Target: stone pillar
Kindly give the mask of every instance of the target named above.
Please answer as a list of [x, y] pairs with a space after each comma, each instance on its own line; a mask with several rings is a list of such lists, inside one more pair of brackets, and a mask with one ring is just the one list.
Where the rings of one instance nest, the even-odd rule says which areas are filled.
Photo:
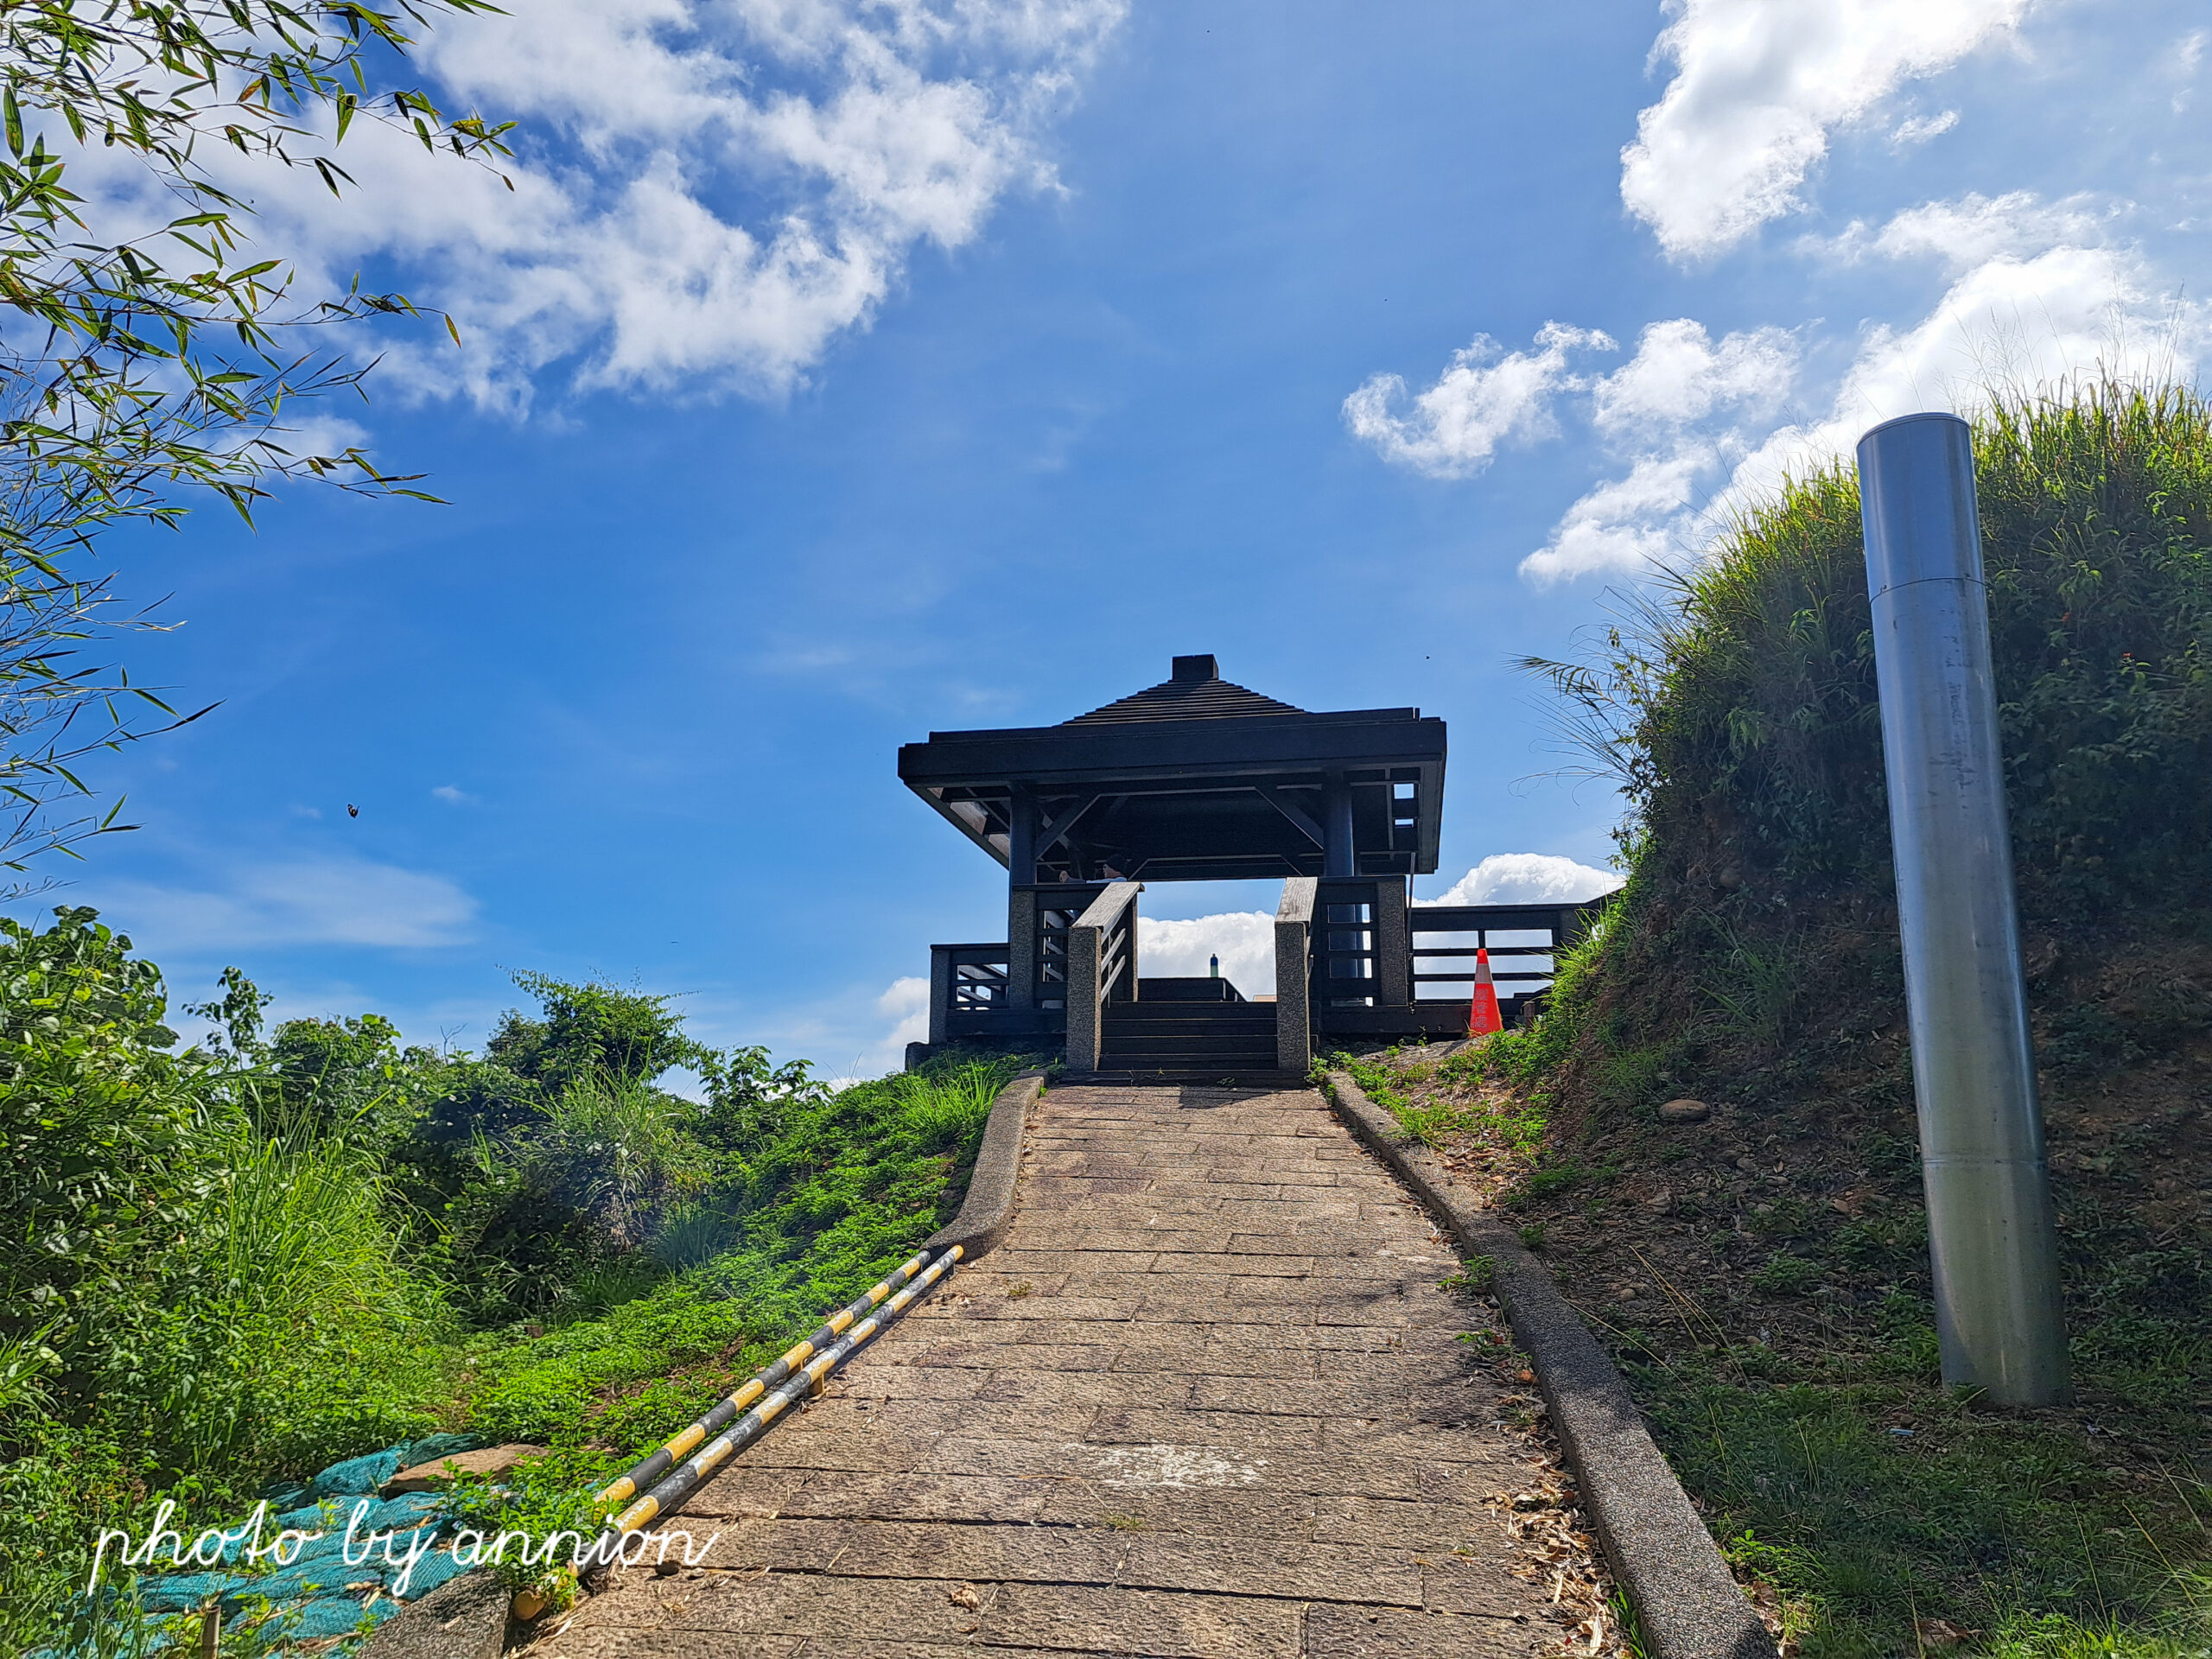
[[1374, 948], [1376, 953], [1374, 995], [1378, 1007], [1404, 1007], [1413, 1001], [1408, 909], [1409, 906], [1409, 877], [1382, 877], [1376, 881], [1374, 916]]
[[1065, 1065], [1072, 1073], [1096, 1072], [1103, 1044], [1103, 1007], [1098, 981], [1103, 929], [1079, 920], [1070, 931], [1065, 992], [1066, 1030]]
[[1310, 876], [1287, 879], [1274, 925], [1277, 1068], [1282, 1071], [1302, 1074], [1312, 1065], [1312, 1043], [1309, 988], [1310, 936], [1319, 880]]
[[1039, 942], [1038, 894], [1034, 890], [1017, 884], [1010, 886], [1007, 926], [1009, 957], [1007, 1000], [1010, 1008], [1028, 1009], [1036, 1006]]
[[1066, 1014], [1066, 1065], [1073, 1072], [1097, 1071], [1103, 1045], [1104, 999], [1101, 972], [1103, 942], [1124, 910], [1132, 907], [1141, 887], [1138, 882], [1122, 880], [1111, 883], [1088, 906], [1070, 930]]

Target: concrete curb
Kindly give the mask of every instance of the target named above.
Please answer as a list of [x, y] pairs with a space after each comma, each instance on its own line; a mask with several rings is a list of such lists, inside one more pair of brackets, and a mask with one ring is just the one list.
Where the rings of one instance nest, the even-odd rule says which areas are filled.
[[957, 1245], [963, 1247], [964, 1259], [971, 1262], [995, 1245], [1010, 1227], [1014, 1214], [1016, 1186], [1029, 1115], [1045, 1084], [1045, 1072], [1024, 1073], [1004, 1086], [993, 1103], [963, 1207], [951, 1223], [924, 1243], [922, 1249], [938, 1251]]
[[398, 1613], [379, 1624], [361, 1649], [359, 1659], [499, 1659], [505, 1646], [509, 1630], [509, 1594], [490, 1571], [477, 1570], [455, 1579], [421, 1599], [405, 1605]]
[[1777, 1649], [1648, 1431], [1615, 1367], [1558, 1289], [1548, 1271], [1522, 1245], [1516, 1233], [1471, 1200], [1434, 1154], [1405, 1138], [1390, 1116], [1369, 1100], [1349, 1074], [1330, 1071], [1326, 1092], [1354, 1130], [1450, 1228], [1467, 1252], [1492, 1258], [1498, 1294], [1518, 1345], [1530, 1356], [1548, 1409], [1609, 1563], [1638, 1612], [1646, 1651], [1655, 1659], [1777, 1659]]

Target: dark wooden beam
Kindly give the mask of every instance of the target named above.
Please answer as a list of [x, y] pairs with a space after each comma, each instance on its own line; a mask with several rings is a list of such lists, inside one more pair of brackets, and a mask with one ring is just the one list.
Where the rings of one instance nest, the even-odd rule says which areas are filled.
[[1100, 798], [1096, 794], [1085, 796], [1059, 817], [1047, 825], [1039, 834], [1036, 845], [1037, 855], [1040, 857], [1050, 853], [1052, 848], [1071, 830], [1081, 817]]
[[1326, 839], [1322, 826], [1307, 814], [1285, 799], [1275, 788], [1267, 785], [1255, 785], [1255, 791], [1310, 840], [1316, 848], [1325, 848]]

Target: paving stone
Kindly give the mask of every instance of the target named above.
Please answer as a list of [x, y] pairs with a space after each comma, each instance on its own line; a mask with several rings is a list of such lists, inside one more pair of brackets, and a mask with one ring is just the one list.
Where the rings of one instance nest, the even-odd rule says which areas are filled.
[[1190, 1404], [1194, 1379], [1184, 1375], [1095, 1371], [1059, 1374], [1046, 1371], [1010, 1370], [992, 1374], [987, 1382], [971, 1389], [968, 1397], [995, 1406], [1007, 1404], [1128, 1408], [1136, 1406], [1176, 1406]]
[[1121, 1654], [1168, 1659], [1287, 1659], [1303, 1651], [1303, 1610], [1298, 1602], [1096, 1587], [1007, 1585], [981, 1619], [980, 1640], [988, 1646], [1064, 1650], [1071, 1646], [1094, 1645]]
[[1433, 1659], [1446, 1654], [1457, 1659], [1509, 1659], [1557, 1649], [1558, 1626], [1532, 1617], [1524, 1623], [1495, 1619], [1447, 1617], [1397, 1610], [1318, 1605], [1309, 1611], [1306, 1626], [1306, 1653], [1337, 1659]]
[[[931, 1341], [918, 1344], [911, 1357], [884, 1360], [885, 1369], [902, 1362], [918, 1367], [938, 1367], [963, 1370], [1032, 1370], [1061, 1373], [1113, 1370], [1122, 1349], [1119, 1344], [1056, 1343], [1026, 1340], [1019, 1343], [957, 1341]], [[1032, 1326], [1020, 1334], [1033, 1338], [1037, 1327]]]
[[1402, 1499], [1330, 1496], [1313, 1499], [1313, 1541], [1323, 1544], [1344, 1543], [1421, 1553], [1450, 1552], [1461, 1548], [1493, 1548], [1503, 1535], [1499, 1523], [1491, 1515], [1454, 1505]]
[[[1103, 1272], [1069, 1275], [1067, 1294], [1100, 1298], [1141, 1298], [1147, 1306], [1157, 1306], [1162, 1292], [1198, 1310], [1220, 1310], [1225, 1316], [1231, 1304], [1246, 1307], [1313, 1306], [1341, 1295], [1341, 1281], [1294, 1275], [1192, 1274]], [[1398, 1281], [1377, 1281], [1377, 1284], [1396, 1290]]]
[[1135, 1316], [1139, 1305], [1136, 1299], [1110, 1299], [1058, 1296], [1046, 1298], [1010, 1299], [1001, 1296], [977, 1300], [962, 1310], [962, 1317], [972, 1319], [1031, 1322], [1052, 1319], [1087, 1319], [1105, 1322], [1124, 1322]]
[[1316, 1506], [1323, 1500], [1300, 1491], [1284, 1490], [1272, 1462], [1260, 1484], [1222, 1489], [1154, 1487], [1145, 1491], [1073, 1479], [1036, 1482], [1046, 1497], [1039, 1519], [1047, 1525], [1102, 1527], [1124, 1532], [1226, 1535], [1311, 1541]]
[[1496, 1322], [1487, 1306], [1436, 1290], [1457, 1263], [1429, 1221], [1312, 1093], [1072, 1086], [1044, 1096], [1008, 1236], [889, 1330], [817, 1400], [781, 1423], [672, 1518], [698, 1536], [719, 1529], [711, 1571], [626, 1572], [531, 1652], [578, 1659], [683, 1653], [929, 1659], [982, 1647], [1070, 1655], [1534, 1654], [1556, 1638], [1542, 1591], [1505, 1573], [1516, 1555], [1485, 1499], [1535, 1478], [1524, 1440], [1497, 1426], [1502, 1389], [1452, 1338]]
[[1146, 1532], [1128, 1536], [1117, 1581], [1126, 1586], [1361, 1602], [1380, 1605], [1421, 1606], [1425, 1571], [1408, 1550], [1344, 1545], [1317, 1546], [1300, 1541], [1205, 1535], [1162, 1535]]

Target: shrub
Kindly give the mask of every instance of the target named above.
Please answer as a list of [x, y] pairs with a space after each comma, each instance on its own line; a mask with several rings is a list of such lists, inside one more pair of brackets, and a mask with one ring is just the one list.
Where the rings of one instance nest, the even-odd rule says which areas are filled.
[[[1975, 429], [1977, 479], [2016, 858], [2032, 906], [2069, 914], [2180, 887], [2202, 892], [2212, 874], [2212, 675], [2205, 643], [2212, 601], [2212, 407], [2192, 391], [2093, 385], [2054, 397], [2001, 399]], [[1677, 577], [1670, 598], [1641, 611], [1596, 667], [1535, 662], [1583, 713], [1582, 739], [1625, 784], [1635, 809], [1637, 861], [1716, 902], [1758, 883], [1824, 891], [1846, 880], [1886, 887], [1888, 837], [1871, 627], [1855, 477], [1840, 464], [1789, 486], [1739, 522], [1707, 562]]]

